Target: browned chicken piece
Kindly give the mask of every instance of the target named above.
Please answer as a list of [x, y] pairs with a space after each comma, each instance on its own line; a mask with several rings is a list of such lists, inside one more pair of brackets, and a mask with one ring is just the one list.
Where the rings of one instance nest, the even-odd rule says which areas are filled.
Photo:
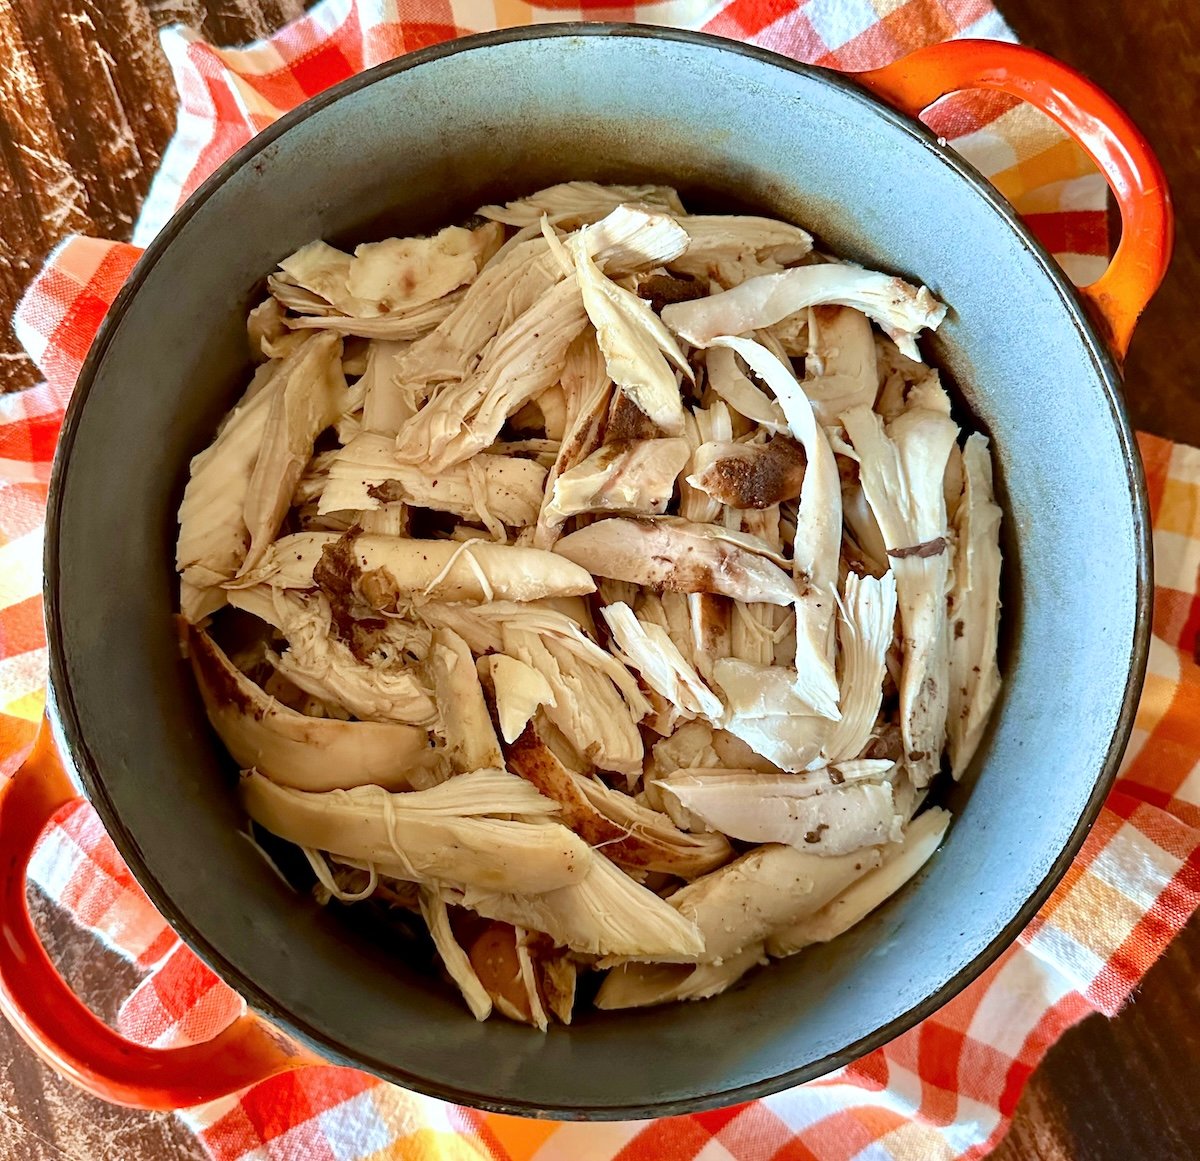
[[[694, 456], [704, 444], [731, 443], [735, 433], [734, 422], [735, 414], [722, 400], [717, 399], [707, 407], [700, 407], [688, 412], [685, 421], [685, 433]], [[722, 521], [722, 505], [720, 501], [693, 486], [686, 475], [680, 483], [680, 499], [679, 514], [686, 519], [701, 523], [718, 523]]]
[[621, 445], [633, 441], [653, 439], [664, 434], [655, 422], [623, 391], [618, 389], [613, 394], [604, 430], [604, 443]]
[[468, 952], [470, 968], [498, 1012], [512, 1020], [545, 1029], [549, 1023], [535, 981], [527, 970], [522, 955], [521, 936], [518, 929], [509, 924], [491, 921], [473, 941]]
[[732, 602], [726, 597], [705, 593], [687, 594], [689, 621], [691, 637], [691, 655], [697, 670], [706, 680], [711, 680], [713, 663], [721, 658], [730, 656], [732, 649], [732, 623], [733, 609]]
[[658, 313], [668, 304], [689, 301], [707, 296], [707, 284], [703, 281], [686, 276], [678, 277], [667, 274], [650, 273], [637, 277], [636, 294], [650, 303], [651, 309]]
[[763, 443], [706, 443], [696, 450], [688, 483], [729, 506], [738, 509], [762, 509], [799, 496], [805, 473], [805, 458], [802, 447], [788, 435], [775, 435]]

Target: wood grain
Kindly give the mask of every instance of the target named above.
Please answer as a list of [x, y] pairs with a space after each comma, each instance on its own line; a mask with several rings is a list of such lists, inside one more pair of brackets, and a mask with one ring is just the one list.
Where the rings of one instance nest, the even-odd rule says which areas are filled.
[[12, 308], [49, 249], [66, 234], [77, 232], [128, 238], [136, 212], [174, 124], [175, 92], [148, 14], [140, 4], [71, 0], [63, 4], [18, 0], [0, 4], [0, 221], [0, 317], [3, 321], [3, 357], [0, 380], [8, 391], [34, 383], [38, 373], [21, 351], [9, 327]]
[[[173, 20], [189, 23], [217, 43], [236, 44], [264, 35], [304, 9], [299, 0], [0, 0], [0, 389], [19, 389], [37, 378], [7, 327], [11, 308], [53, 244], [70, 231], [126, 238], [173, 125], [175, 93], [154, 29]], [[1020, 37], [1085, 70], [1128, 108], [1160, 153], [1177, 196], [1181, 233], [1174, 268], [1135, 338], [1127, 368], [1127, 396], [1138, 427], [1200, 444], [1200, 330], [1192, 321], [1200, 295], [1200, 199], [1192, 193], [1200, 184], [1200, 18], [1195, 0], [1097, 0], [1085, 5], [1029, 0], [999, 0]], [[1195, 919], [1148, 976], [1133, 1002], [1115, 1021], [1091, 1018], [1069, 1032], [1051, 1051], [1022, 1096], [1014, 1126], [993, 1161], [1182, 1161], [1200, 1154], [1200, 922]], [[205, 1154], [173, 1118], [114, 1108], [84, 1096], [43, 1067], [0, 1020], [0, 1156], [42, 1161], [199, 1161]], [[129, 965], [76, 931], [67, 919], [39, 905], [47, 940], [67, 975], [109, 1017], [136, 977]]]
[[54, 244], [71, 233], [126, 239], [174, 125], [176, 95], [170, 71], [157, 42], [156, 28], [177, 21], [195, 26], [216, 43], [237, 44], [262, 36], [303, 12], [303, 0], [226, 0], [209, 3], [187, 0], [0, 0], [0, 297], [0, 390], [17, 390], [37, 381], [37, 372], [18, 344], [9, 321], [17, 300]]
[[993, 1154], [991, 1161], [1183, 1161], [1200, 1156], [1200, 921], [1196, 917], [1152, 969], [1126, 1009], [1112, 1022], [1096, 1015], [1072, 1029], [1051, 1049], [1023, 1093], [1015, 1120], [1004, 1143]]
[[1078, 68], [1110, 92], [1130, 114], [1159, 154], [1175, 197], [1178, 229], [1175, 259], [1163, 287], [1146, 312], [1135, 335], [1126, 368], [1127, 401], [1137, 428], [1200, 445], [1200, 406], [1197, 402], [1200, 361], [1200, 330], [1195, 321], [1200, 292], [1200, 197], [1195, 196], [1200, 176], [1200, 7], [1195, 0], [1106, 0], [1085, 4], [1048, 3], [1044, 0], [1001, 0], [1000, 6], [1018, 36]]
[[[28, 1049], [5, 1020], [0, 1020], [0, 1157], [28, 1161], [204, 1161], [207, 1155], [196, 1139], [175, 1117], [120, 1108], [87, 1096], [42, 1064]], [[48, 951], [65, 978], [103, 1020], [113, 1024], [121, 1001], [137, 984], [141, 975], [130, 963], [86, 934], [35, 889], [30, 896], [35, 923]]]

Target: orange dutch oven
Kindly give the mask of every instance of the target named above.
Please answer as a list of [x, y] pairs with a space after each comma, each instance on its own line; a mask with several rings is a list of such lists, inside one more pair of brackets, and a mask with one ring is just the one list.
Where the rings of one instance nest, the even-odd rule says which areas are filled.
[[[324, 92], [258, 135], [191, 197], [141, 259], [94, 342], [63, 428], [48, 508], [45, 587], [52, 711], [31, 758], [0, 794], [0, 1008], [40, 1057], [87, 1091], [120, 1104], [170, 1110], [214, 1099], [284, 1071], [326, 1061], [354, 1065], [411, 1088], [486, 1108], [577, 1119], [669, 1115], [752, 1098], [823, 1075], [906, 1030], [980, 975], [1030, 919], [1068, 866], [1107, 795], [1130, 730], [1145, 667], [1152, 588], [1147, 506], [1135, 443], [1121, 402], [1120, 365], [1138, 316], [1162, 279], [1172, 244], [1171, 212], [1161, 167], [1128, 116], [1084, 77], [1030, 48], [980, 41], [948, 42], [852, 78], [705, 35], [625, 25], [560, 25], [481, 35], [407, 55]], [[673, 183], [697, 206], [752, 207], [803, 223], [836, 252], [925, 282], [952, 308], [929, 353], [956, 383], [956, 400], [993, 439], [1005, 522], [1004, 692], [973, 768], [948, 801], [956, 818], [942, 850], [901, 893], [840, 939], [764, 970], [719, 999], [660, 1011], [588, 1014], [543, 1036], [502, 1021], [476, 1025], [441, 981], [274, 879], [240, 836], [231, 765], [211, 732], [172, 631], [174, 517], [190, 457], [208, 442], [245, 371], [243, 316], [265, 271], [308, 240], [426, 229], [556, 181], [582, 178]], [[208, 1043], [162, 1050], [133, 1044], [95, 1018], [60, 978], [38, 940], [26, 906], [26, 865], [42, 830], [80, 794], [59, 755], [77, 776], [137, 879], [185, 941], [248, 1001], [251, 1011]], [[1106, 274], [1077, 292], [995, 189], [915, 119], [943, 95], [982, 88], [1025, 100], [1060, 124], [1098, 164], [1121, 210], [1122, 238]]]

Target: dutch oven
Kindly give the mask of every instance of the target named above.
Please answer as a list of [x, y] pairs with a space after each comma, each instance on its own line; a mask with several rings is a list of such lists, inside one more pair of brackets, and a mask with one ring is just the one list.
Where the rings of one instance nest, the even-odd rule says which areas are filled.
[[[3, 880], [0, 976], [3, 1010], [46, 1061], [91, 1091], [121, 1103], [171, 1109], [214, 1098], [273, 1073], [323, 1060], [356, 1066], [413, 1089], [480, 1107], [569, 1118], [641, 1118], [747, 1100], [816, 1077], [875, 1048], [935, 1010], [992, 963], [1044, 901], [1076, 852], [1108, 792], [1131, 727], [1147, 654], [1152, 586], [1147, 507], [1138, 455], [1121, 399], [1120, 362], [1136, 318], [1160, 280], [1170, 251], [1170, 209], [1159, 166], [1126, 115], [1081, 76], [1035, 51], [998, 42], [948, 42], [871, 73], [848, 77], [708, 35], [624, 25], [556, 25], [470, 37], [384, 63], [319, 95], [256, 136], [191, 197], [142, 257], [95, 340], [65, 420], [50, 492], [44, 572], [53, 726], [0, 799]], [[926, 284], [952, 308], [927, 351], [955, 384], [957, 404], [992, 438], [1004, 521], [1003, 693], [973, 768], [947, 801], [956, 816], [943, 849], [901, 893], [840, 939], [763, 970], [716, 1000], [649, 1011], [587, 1014], [544, 1035], [501, 1020], [476, 1025], [448, 986], [279, 881], [245, 840], [229, 762], [211, 731], [173, 629], [175, 516], [190, 457], [206, 445], [247, 374], [244, 316], [266, 271], [311, 238], [350, 240], [429, 230], [463, 218], [474, 208], [569, 179], [671, 183], [693, 206], [754, 209], [800, 223], [836, 253]], [[76, 792], [55, 755], [74, 771], [140, 885], [185, 940], [253, 1009], [210, 1043], [163, 1051], [130, 1044], [104, 1026], [66, 988], [38, 943], [25, 908], [25, 867], [38, 833]], [[1026, 98], [1065, 127], [1099, 163], [1122, 211], [1123, 238], [1106, 275], [1078, 293], [997, 191], [914, 118], [943, 94], [980, 87]]]

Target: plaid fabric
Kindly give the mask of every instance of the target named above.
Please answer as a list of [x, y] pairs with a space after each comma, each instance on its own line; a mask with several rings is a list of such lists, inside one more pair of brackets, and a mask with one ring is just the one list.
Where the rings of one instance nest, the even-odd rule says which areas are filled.
[[[691, 1117], [608, 1124], [560, 1124], [478, 1113], [420, 1097], [347, 1069], [311, 1067], [182, 1114], [217, 1161], [380, 1161], [384, 1158], [517, 1161], [798, 1161], [807, 1159], [980, 1157], [999, 1141], [1030, 1072], [1064, 1028], [1093, 1011], [1113, 1014], [1200, 901], [1200, 669], [1196, 657], [1200, 612], [1200, 451], [1147, 437], [1140, 441], [1150, 483], [1158, 577], [1150, 674], [1118, 785], [1068, 876], [1023, 935], [976, 983], [922, 1024], [866, 1058], [824, 1079], [764, 1100]], [[179, 203], [221, 160], [284, 110], [363, 67], [414, 48], [499, 26], [585, 17], [700, 27], [834, 67], [866, 68], [950, 35], [1011, 37], [986, 0], [679, 0], [610, 8], [600, 0], [538, 8], [518, 0], [328, 0], [271, 39], [239, 51], [217, 50], [181, 28], [162, 34], [180, 93], [179, 125], [134, 235], [144, 246]], [[50, 462], [62, 412], [95, 329], [139, 253], [134, 246], [74, 237], [58, 249], [18, 310], [17, 329], [47, 378], [44, 386], [0, 400], [0, 769], [11, 773], [30, 742], [43, 704], [45, 653], [40, 604], [42, 518]], [[34, 879], [90, 929], [148, 971], [118, 1017], [125, 1035], [160, 1047], [203, 1040], [241, 1013], [242, 1002], [183, 947], [133, 881], [89, 806], [80, 805], [63, 816], [43, 839], [33, 865]], [[1038, 115], [1008, 101], [967, 95], [939, 105], [931, 124], [994, 180], [1078, 281], [1089, 281], [1105, 266], [1105, 189], [1079, 150]]]

